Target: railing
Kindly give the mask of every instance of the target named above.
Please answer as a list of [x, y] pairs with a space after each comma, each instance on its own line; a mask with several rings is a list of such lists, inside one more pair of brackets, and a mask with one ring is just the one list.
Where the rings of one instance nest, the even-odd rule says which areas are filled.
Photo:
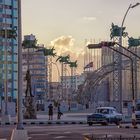
[[140, 140], [140, 137], [136, 137], [135, 135], [131, 137], [119, 135], [115, 135], [115, 136], [104, 134], [106, 135], [103, 134], [101, 135], [95, 135], [87, 136], [89, 135], [85, 136], [84, 135], [84, 140]]

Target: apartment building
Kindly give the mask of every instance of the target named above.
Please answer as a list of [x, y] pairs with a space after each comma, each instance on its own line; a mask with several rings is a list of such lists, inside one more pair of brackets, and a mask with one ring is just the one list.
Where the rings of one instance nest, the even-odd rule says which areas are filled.
[[13, 29], [16, 33], [17, 32], [18, 24], [18, 7], [17, 0], [0, 0], [0, 40], [0, 94], [3, 96], [7, 94], [10, 100], [16, 99], [17, 91], [17, 76], [18, 68], [17, 64], [18, 60], [17, 55], [18, 49], [17, 40], [17, 36], [15, 36], [15, 38], [10, 36], [9, 32]]

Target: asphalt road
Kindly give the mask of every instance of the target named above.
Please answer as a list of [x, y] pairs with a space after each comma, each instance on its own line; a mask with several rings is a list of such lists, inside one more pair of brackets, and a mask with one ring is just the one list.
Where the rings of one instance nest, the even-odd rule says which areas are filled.
[[[51, 125], [47, 126], [43, 125], [33, 125], [25, 126], [25, 128], [28, 132], [29, 140], [84, 140], [84, 136], [90, 135], [89, 136], [93, 135], [95, 137], [99, 137], [97, 136], [104, 137], [107, 133], [108, 137], [114, 137], [112, 136], [118, 137], [121, 135], [123, 136], [121, 137], [126, 137], [128, 138], [136, 136], [138, 138], [140, 138], [140, 128], [136, 129], [132, 128], [116, 128], [118, 127], [114, 125], [108, 126], [102, 126], [98, 125], [92, 126], [77, 124], [75, 124], [71, 125]], [[12, 129], [16, 126], [1, 126], [0, 129], [0, 139], [4, 139], [10, 140], [10, 135], [11, 137]]]

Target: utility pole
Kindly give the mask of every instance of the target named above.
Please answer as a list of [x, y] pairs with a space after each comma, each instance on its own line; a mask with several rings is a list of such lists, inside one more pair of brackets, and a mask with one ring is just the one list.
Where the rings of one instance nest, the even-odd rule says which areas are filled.
[[23, 120], [22, 105], [22, 91], [23, 93], [22, 86], [22, 44], [21, 46], [22, 39], [21, 18], [21, 0], [16, 1], [18, 2], [18, 93], [17, 98], [18, 96], [17, 101], [17, 127], [13, 130], [11, 138], [11, 140], [19, 140], [17, 139], [24, 140], [28, 140], [28, 138], [27, 131], [24, 129], [23, 124]]

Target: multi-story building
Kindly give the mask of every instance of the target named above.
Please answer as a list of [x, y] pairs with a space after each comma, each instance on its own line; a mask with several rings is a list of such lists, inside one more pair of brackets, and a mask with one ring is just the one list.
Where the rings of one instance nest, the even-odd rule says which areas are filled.
[[50, 91], [52, 95], [52, 100], [59, 101], [61, 98], [61, 86], [60, 82], [51, 82], [50, 86], [51, 84], [50, 89]]
[[[23, 45], [23, 61], [22, 59], [23, 65], [23, 93], [25, 96], [26, 85], [27, 81], [25, 79], [25, 75], [26, 77], [27, 70], [29, 70], [31, 75], [31, 82], [32, 96], [33, 94], [36, 98], [38, 102], [38, 104], [43, 104], [45, 98], [48, 98], [46, 97], [47, 95], [47, 77], [46, 70], [45, 57], [43, 51], [38, 51], [44, 47], [42, 46], [37, 46], [37, 48], [32, 48], [32, 46], [30, 46], [30, 42], [28, 47], [28, 44], [25, 48]], [[28, 36], [24, 36], [24, 40], [28, 40], [31, 41], [35, 40], [35, 36], [33, 35], [26, 35]]]
[[[80, 74], [82, 75], [76, 75], [72, 77], [70, 76], [63, 76], [63, 81], [61, 81], [61, 84], [63, 92], [62, 91], [63, 95], [61, 95], [63, 99], [67, 100], [69, 97], [70, 96], [74, 95], [75, 94], [77, 90], [79, 85], [83, 84], [84, 81], [86, 76], [85, 73]], [[59, 78], [62, 80], [62, 77]]]
[[76, 91], [77, 90], [79, 85], [83, 84], [83, 83], [85, 79], [85, 74], [82, 73], [81, 75], [76, 75], [72, 77], [70, 76], [63, 76], [63, 82], [61, 82], [63, 86], [63, 88], [69, 88], [67, 89], [72, 88], [74, 89], [74, 87]]
[[14, 37], [10, 35], [10, 31], [14, 31], [17, 32], [18, 24], [18, 13], [17, 11], [18, 7], [17, 0], [0, 0], [0, 94], [3, 96], [7, 94], [10, 98], [8, 99], [15, 99], [17, 94], [17, 75], [18, 70], [17, 63], [18, 60], [17, 55], [18, 48], [17, 41], [17, 35]]

